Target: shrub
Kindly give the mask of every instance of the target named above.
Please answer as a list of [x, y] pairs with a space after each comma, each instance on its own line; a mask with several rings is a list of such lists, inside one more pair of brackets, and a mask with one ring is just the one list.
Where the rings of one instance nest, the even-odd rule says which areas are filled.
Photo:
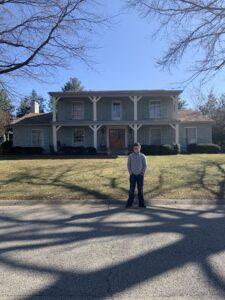
[[97, 151], [95, 147], [88, 147], [85, 149], [85, 153], [89, 155], [94, 155], [98, 152]]
[[13, 145], [12, 141], [6, 141], [2, 143], [0, 147], [2, 155], [3, 154], [11, 154], [13, 146]]
[[11, 154], [23, 154], [24, 152], [23, 151], [23, 147], [18, 146], [14, 146], [16, 147], [13, 147], [11, 152], [13, 153]]
[[41, 147], [23, 147], [23, 153], [26, 154], [42, 154], [44, 149]]
[[77, 147], [71, 146], [61, 146], [61, 151], [66, 154], [76, 154], [80, 155], [81, 154], [85, 154], [85, 147], [81, 146]]
[[176, 154], [180, 153], [180, 145], [178, 144], [170, 145], [172, 144], [162, 144], [160, 145], [142, 145], [141, 148], [141, 152], [145, 154], [146, 155], [169, 155]]
[[216, 144], [198, 144], [194, 143], [192, 144], [188, 144], [187, 147], [187, 151], [190, 153], [219, 153], [221, 149], [221, 147]]

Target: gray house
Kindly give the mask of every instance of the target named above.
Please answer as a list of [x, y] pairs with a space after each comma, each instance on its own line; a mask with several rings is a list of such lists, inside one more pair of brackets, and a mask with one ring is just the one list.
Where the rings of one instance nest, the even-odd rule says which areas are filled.
[[178, 111], [178, 97], [182, 91], [180, 90], [129, 90], [127, 91], [98, 91], [68, 92], [48, 92], [52, 99], [53, 111], [49, 113], [39, 113], [39, 108], [38, 103], [34, 102], [32, 106], [32, 112], [20, 118], [16, 119], [11, 123], [13, 130], [13, 142], [14, 146], [40, 146], [44, 148], [45, 152], [49, 152], [49, 145], [53, 145], [55, 151], [59, 151], [59, 145], [74, 146], [94, 146], [100, 153], [103, 148], [108, 149], [108, 153], [119, 152], [123, 153], [129, 146], [138, 141], [142, 144], [168, 144], [179, 143], [184, 150], [189, 143], [212, 143], [212, 126], [213, 120], [194, 111], [186, 110]]

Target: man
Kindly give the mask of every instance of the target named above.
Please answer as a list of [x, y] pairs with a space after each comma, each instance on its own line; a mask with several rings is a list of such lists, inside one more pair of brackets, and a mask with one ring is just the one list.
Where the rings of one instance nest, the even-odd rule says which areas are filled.
[[138, 193], [139, 207], [141, 207], [145, 208], [146, 206], [144, 202], [143, 191], [144, 176], [147, 166], [146, 158], [144, 154], [140, 152], [141, 148], [141, 144], [139, 143], [134, 143], [133, 148], [133, 153], [131, 153], [128, 157], [127, 165], [128, 171], [130, 175], [130, 182], [129, 199], [128, 199], [126, 204], [126, 208], [132, 207], [132, 206], [134, 199], [134, 195], [136, 183], [137, 183]]

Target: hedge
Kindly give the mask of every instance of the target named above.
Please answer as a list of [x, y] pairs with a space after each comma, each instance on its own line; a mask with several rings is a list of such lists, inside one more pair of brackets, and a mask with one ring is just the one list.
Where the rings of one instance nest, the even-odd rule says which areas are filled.
[[162, 144], [160, 145], [142, 145], [141, 148], [141, 152], [146, 155], [172, 155], [180, 153], [180, 145], [178, 144]]
[[219, 153], [221, 151], [221, 147], [219, 145], [215, 144], [203, 144], [199, 143], [199, 144], [194, 143], [192, 144], [188, 144], [187, 147], [187, 151], [190, 153]]

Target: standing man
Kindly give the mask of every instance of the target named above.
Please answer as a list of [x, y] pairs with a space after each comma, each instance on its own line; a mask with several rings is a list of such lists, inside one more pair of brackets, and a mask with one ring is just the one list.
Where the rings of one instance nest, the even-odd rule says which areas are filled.
[[129, 199], [128, 199], [126, 204], [126, 208], [132, 207], [132, 206], [134, 199], [134, 195], [136, 183], [137, 183], [138, 193], [139, 207], [143, 207], [145, 208], [146, 206], [144, 202], [143, 191], [144, 175], [147, 167], [147, 163], [146, 158], [144, 154], [140, 152], [141, 148], [141, 144], [139, 143], [134, 143], [133, 148], [133, 153], [131, 153], [128, 157], [127, 165], [128, 171], [130, 175], [130, 182]]

